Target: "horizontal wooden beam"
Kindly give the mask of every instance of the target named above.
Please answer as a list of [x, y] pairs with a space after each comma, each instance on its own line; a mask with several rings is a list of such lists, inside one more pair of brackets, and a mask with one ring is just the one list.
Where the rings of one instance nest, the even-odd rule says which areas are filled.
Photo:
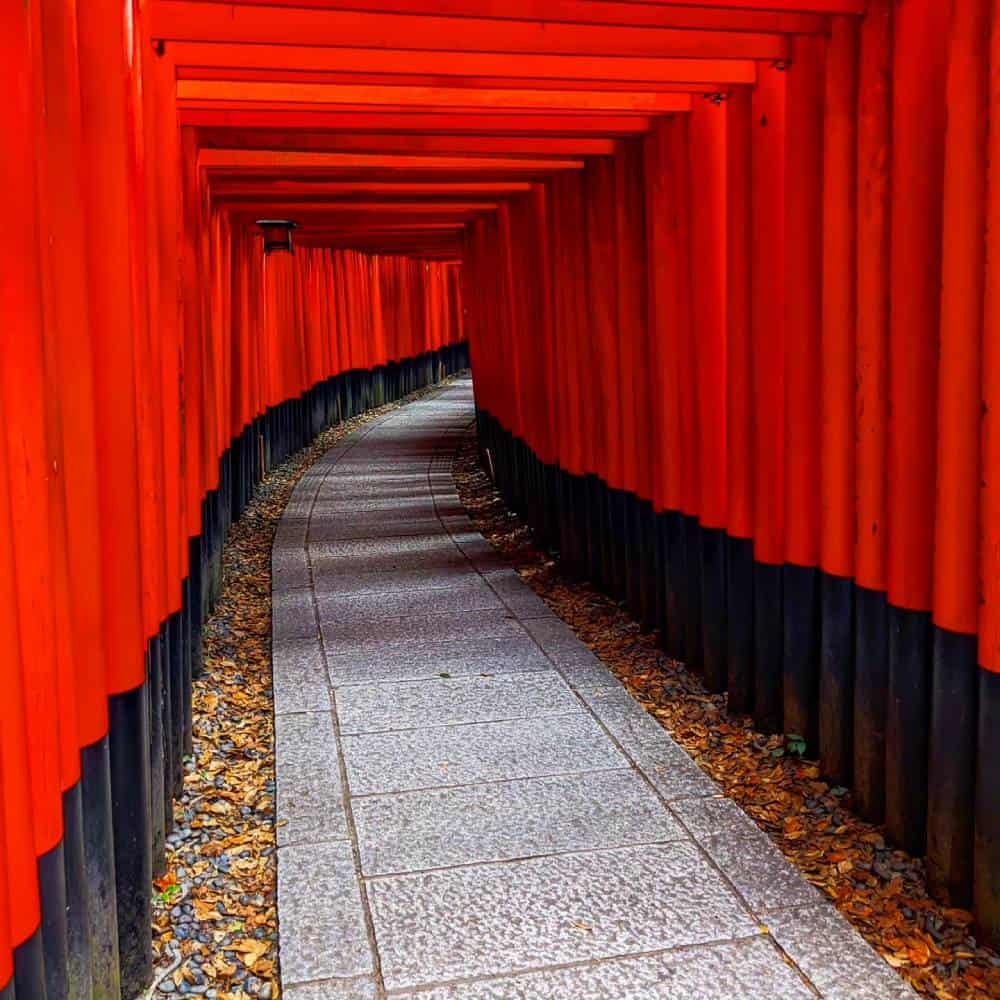
[[377, 152], [522, 155], [565, 156], [612, 155], [615, 150], [615, 139], [546, 137], [402, 135], [371, 133], [310, 132], [262, 130], [202, 129], [199, 133], [199, 147], [206, 149], [216, 148], [335, 152]]
[[753, 83], [757, 77], [754, 61], [741, 59], [662, 58], [527, 54], [516, 56], [487, 52], [404, 50], [341, 47], [332, 52], [329, 47], [257, 44], [219, 44], [181, 42], [168, 44], [166, 52], [182, 78], [197, 78], [201, 69], [228, 69], [376, 74], [431, 74], [441, 78], [458, 77], [468, 82], [470, 78], [601, 81], [656, 83]]
[[629, 111], [656, 114], [690, 111], [690, 96], [686, 94], [647, 92], [524, 90], [510, 89], [498, 90], [433, 87], [399, 87], [280, 83], [217, 80], [207, 81], [179, 80], [176, 86], [180, 101], [229, 102], [264, 104], [275, 102], [329, 105], [345, 104], [390, 107], [412, 106], [426, 108], [491, 108], [592, 111]]
[[316, 216], [347, 221], [386, 218], [404, 218], [430, 216], [465, 217], [495, 210], [498, 202], [491, 201], [461, 202], [457, 201], [377, 202], [333, 202], [324, 200], [304, 201], [259, 197], [221, 198], [216, 201], [221, 206], [225, 206], [235, 213], [258, 213], [266, 209], [269, 216], [281, 217], [298, 213], [294, 221], [299, 221], [299, 217]]
[[515, 21], [492, 18], [460, 18], [347, 10], [311, 9], [182, 0], [158, 0], [151, 11], [150, 34], [155, 40], [207, 41], [388, 49], [562, 54], [571, 55], [760, 59], [782, 59], [790, 57], [789, 39], [781, 34], [566, 23], [545, 20]]
[[295, 111], [285, 110], [275, 111], [243, 106], [228, 109], [216, 108], [198, 109], [189, 106], [181, 109], [181, 124], [192, 126], [246, 128], [284, 131], [294, 129], [340, 131], [375, 131], [405, 134], [420, 133], [443, 135], [501, 135], [624, 136], [644, 133], [650, 128], [650, 118], [637, 115], [608, 115], [497, 113], [485, 109], [472, 113], [440, 113], [411, 110], [384, 111], [367, 109], [352, 110], [331, 110], [314, 106]]
[[362, 194], [373, 199], [384, 199], [419, 196], [460, 198], [478, 195], [494, 197], [531, 191], [532, 184], [528, 182], [443, 182], [341, 181], [252, 178], [248, 179], [214, 181], [211, 191], [222, 199], [247, 195], [280, 199], [305, 198], [355, 198]]
[[[567, 80], [520, 77], [453, 77], [428, 74], [381, 74], [291, 71], [287, 70], [192, 68], [178, 71], [178, 80], [219, 80], [376, 86], [419, 88], [505, 89], [547, 91], [655, 92], [660, 93], [700, 94], [727, 91], [738, 85], [749, 85], [755, 82], [751, 74], [738, 74], [751, 77], [734, 83], [730, 80], [705, 79], [662, 82], [606, 80]], [[735, 60], [730, 63], [735, 66], [757, 66]]]
[[[740, 8], [735, 4], [713, 7], [687, 3], [632, 2], [617, 0], [472, 0], [237, 0], [244, 5], [442, 16], [457, 18], [483, 18], [642, 27], [740, 31], [763, 33], [808, 34], [824, 33], [828, 28], [827, 13], [859, 13], [855, 10], [828, 10], [829, 4], [819, 4], [820, 11], [803, 13], [797, 10], [763, 9], [772, 5], [760, 1], [752, 6], [758, 9]], [[800, 3], [798, 8], [810, 8], [812, 4]], [[837, 9], [846, 5], [833, 3]], [[846, 6], [859, 7], [857, 2]]]
[[492, 156], [473, 157], [389, 154], [313, 153], [228, 149], [205, 149], [199, 153], [200, 166], [208, 169], [277, 171], [286, 176], [299, 170], [320, 171], [330, 169], [381, 169], [474, 172], [478, 171], [529, 172], [582, 169], [584, 161], [579, 159], [527, 157], [523, 158]]

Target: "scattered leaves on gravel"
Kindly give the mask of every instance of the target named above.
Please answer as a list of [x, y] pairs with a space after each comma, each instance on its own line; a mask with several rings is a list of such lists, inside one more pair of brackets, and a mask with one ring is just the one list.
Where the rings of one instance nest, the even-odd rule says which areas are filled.
[[744, 809], [806, 877], [832, 900], [843, 915], [921, 995], [946, 1000], [1000, 996], [1000, 955], [978, 944], [971, 930], [971, 913], [936, 902], [928, 892], [923, 861], [891, 847], [882, 828], [865, 822], [852, 813], [850, 792], [823, 781], [815, 762], [797, 757], [781, 737], [756, 733], [749, 718], [728, 715], [725, 696], [708, 694], [698, 677], [664, 654], [655, 632], [643, 631], [619, 604], [590, 585], [564, 575], [551, 556], [537, 548], [522, 518], [508, 510], [480, 462], [475, 438], [468, 435], [456, 455], [455, 472], [459, 495], [479, 531], [508, 559], [521, 576], [623, 682], [631, 693], [732, 799]]
[[229, 534], [223, 552], [223, 584], [221, 596], [203, 631], [204, 673], [193, 682], [193, 755], [185, 761], [184, 793], [174, 805], [174, 826], [167, 838], [167, 871], [155, 884], [153, 916], [154, 959], [157, 968], [150, 996], [202, 996], [210, 1000], [234, 1000], [245, 997], [278, 1000], [280, 991], [277, 956], [274, 742], [271, 666], [271, 549], [274, 533], [296, 482], [336, 441], [380, 415], [434, 390], [426, 389], [331, 428], [271, 472], [256, 489], [253, 500]]

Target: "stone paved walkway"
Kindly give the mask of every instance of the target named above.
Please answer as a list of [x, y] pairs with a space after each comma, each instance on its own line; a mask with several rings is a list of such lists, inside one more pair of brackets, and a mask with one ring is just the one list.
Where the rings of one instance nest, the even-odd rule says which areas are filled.
[[450, 469], [457, 442], [473, 418], [471, 382], [465, 381], [382, 417], [336, 446], [300, 481], [279, 528], [273, 555], [280, 960], [286, 1000], [359, 1000], [384, 996], [450, 1000], [798, 997], [880, 998], [913, 996], [897, 976], [777, 852], [765, 835], [718, 789], [473, 529], [458, 500]]

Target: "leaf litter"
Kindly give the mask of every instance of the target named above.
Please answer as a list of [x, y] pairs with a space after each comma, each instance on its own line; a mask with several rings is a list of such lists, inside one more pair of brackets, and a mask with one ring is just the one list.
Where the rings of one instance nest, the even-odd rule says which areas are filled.
[[725, 695], [709, 695], [698, 677], [659, 649], [657, 632], [642, 629], [618, 603], [588, 583], [567, 576], [549, 554], [537, 547], [525, 522], [507, 508], [481, 461], [475, 437], [469, 434], [457, 450], [454, 469], [459, 495], [476, 527], [513, 566], [521, 577], [608, 667], [638, 701], [774, 842], [784, 856], [802, 872], [920, 995], [947, 1000], [1000, 997], [1000, 955], [976, 942], [972, 914], [934, 899], [928, 889], [924, 861], [892, 847], [883, 828], [864, 821], [851, 811], [851, 791], [825, 782], [801, 737], [766, 736], [754, 730], [751, 719], [727, 713]]
[[185, 760], [184, 792], [174, 805], [174, 827], [167, 837], [165, 874], [154, 882], [153, 931], [155, 974], [149, 996], [202, 996], [210, 1000], [278, 1000], [280, 993], [277, 941], [274, 740], [271, 651], [271, 549], [275, 530], [298, 479], [336, 442], [377, 417], [434, 391], [431, 386], [327, 429], [309, 445], [272, 470], [257, 487], [249, 505], [230, 531], [223, 550], [223, 583], [220, 599], [203, 628], [203, 673], [193, 681], [193, 754]]

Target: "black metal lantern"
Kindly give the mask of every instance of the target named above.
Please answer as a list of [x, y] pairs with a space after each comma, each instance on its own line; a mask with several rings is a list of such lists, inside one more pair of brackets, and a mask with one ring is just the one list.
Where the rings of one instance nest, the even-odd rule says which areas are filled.
[[264, 239], [264, 252], [267, 256], [274, 252], [282, 252], [293, 253], [292, 231], [298, 227], [297, 223], [291, 220], [269, 219], [259, 219], [256, 223], [263, 233]]

